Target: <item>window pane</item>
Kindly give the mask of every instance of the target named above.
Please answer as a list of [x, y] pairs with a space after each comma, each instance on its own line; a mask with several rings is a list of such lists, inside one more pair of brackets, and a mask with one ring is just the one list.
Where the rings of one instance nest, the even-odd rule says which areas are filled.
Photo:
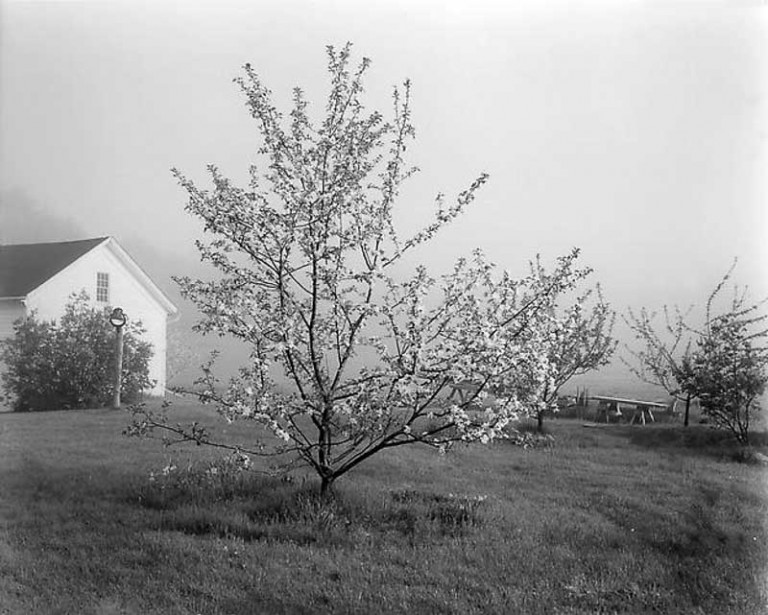
[[109, 274], [107, 273], [98, 272], [97, 274], [96, 297], [97, 301], [102, 302], [109, 302]]

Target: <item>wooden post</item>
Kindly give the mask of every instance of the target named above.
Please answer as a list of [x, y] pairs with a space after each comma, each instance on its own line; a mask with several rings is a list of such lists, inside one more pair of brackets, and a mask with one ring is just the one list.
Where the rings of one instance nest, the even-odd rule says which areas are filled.
[[112, 407], [119, 410], [121, 403], [122, 366], [123, 360], [123, 326], [116, 327], [116, 363], [114, 379], [114, 390]]

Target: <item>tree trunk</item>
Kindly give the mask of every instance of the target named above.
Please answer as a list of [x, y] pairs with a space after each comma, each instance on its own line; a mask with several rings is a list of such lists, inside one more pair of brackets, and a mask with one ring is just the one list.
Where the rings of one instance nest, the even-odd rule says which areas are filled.
[[739, 428], [741, 433], [742, 441], [743, 446], [749, 446], [749, 413], [750, 409], [749, 407], [750, 403], [748, 402], [746, 406], [745, 411], [744, 420], [739, 420]]
[[687, 427], [689, 424], [689, 414], [691, 399], [691, 395], [689, 394], [686, 398], [685, 406], [684, 421], [684, 427]]
[[322, 476], [321, 479], [320, 494], [323, 499], [331, 495], [333, 491], [332, 487], [336, 477], [334, 476]]
[[539, 411], [537, 414], [537, 432], [539, 433], [543, 433], [543, 419], [544, 411]]

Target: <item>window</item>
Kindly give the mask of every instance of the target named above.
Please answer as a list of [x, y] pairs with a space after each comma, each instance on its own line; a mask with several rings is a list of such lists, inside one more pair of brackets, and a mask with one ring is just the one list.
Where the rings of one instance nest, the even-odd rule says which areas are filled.
[[96, 298], [98, 302], [109, 303], [109, 274], [107, 273], [97, 272], [96, 294]]

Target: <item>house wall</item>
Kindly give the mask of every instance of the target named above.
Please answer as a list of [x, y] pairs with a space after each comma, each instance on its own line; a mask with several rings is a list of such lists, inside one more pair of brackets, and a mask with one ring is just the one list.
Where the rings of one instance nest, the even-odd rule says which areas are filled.
[[[47, 320], [57, 319], [62, 315], [71, 295], [86, 290], [94, 306], [105, 307], [121, 307], [131, 322], [140, 321], [146, 330], [143, 338], [153, 345], [153, 355], [149, 365], [150, 379], [157, 381], [150, 393], [154, 395], [164, 395], [166, 381], [166, 330], [167, 314], [155, 299], [131, 273], [107, 246], [99, 245], [32, 292], [27, 298], [27, 310], [37, 310], [38, 319]], [[98, 272], [109, 273], [109, 302], [96, 302], [96, 281]]]

